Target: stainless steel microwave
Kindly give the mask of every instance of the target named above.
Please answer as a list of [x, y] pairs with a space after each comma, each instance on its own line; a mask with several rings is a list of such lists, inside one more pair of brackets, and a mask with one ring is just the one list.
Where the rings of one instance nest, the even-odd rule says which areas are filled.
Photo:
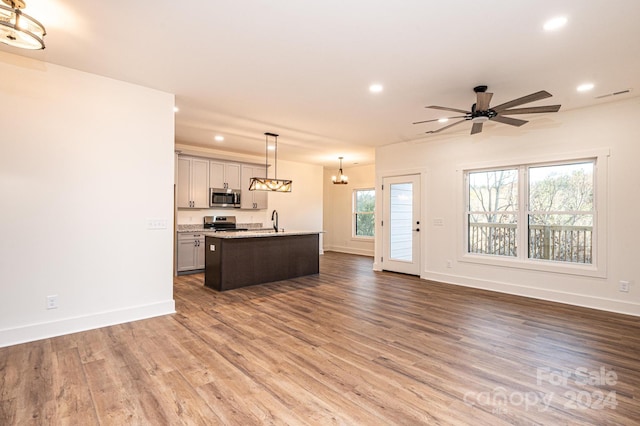
[[220, 208], [240, 208], [241, 192], [238, 190], [219, 188], [210, 188], [209, 206], [213, 208], [215, 207]]

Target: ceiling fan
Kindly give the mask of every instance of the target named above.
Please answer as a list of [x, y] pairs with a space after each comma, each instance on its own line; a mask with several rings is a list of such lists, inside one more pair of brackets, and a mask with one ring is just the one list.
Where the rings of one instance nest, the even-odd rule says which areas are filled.
[[436, 130], [425, 132], [428, 133], [437, 133], [450, 128], [466, 121], [471, 121], [473, 124], [471, 131], [471, 135], [482, 132], [483, 123], [490, 120], [513, 126], [521, 126], [529, 121], [508, 117], [509, 115], [556, 112], [560, 109], [561, 105], [541, 106], [509, 109], [517, 106], [547, 98], [553, 95], [543, 90], [499, 105], [494, 107], [490, 107], [490, 103], [493, 93], [488, 93], [486, 85], [477, 86], [473, 89], [477, 96], [477, 101], [471, 106], [471, 110], [467, 111], [459, 109], [433, 105], [425, 107], [428, 108], [455, 112], [465, 114], [444, 119], [438, 119], [414, 122], [413, 124], [418, 124], [438, 121], [445, 122], [450, 119], [461, 118], [461, 120]]

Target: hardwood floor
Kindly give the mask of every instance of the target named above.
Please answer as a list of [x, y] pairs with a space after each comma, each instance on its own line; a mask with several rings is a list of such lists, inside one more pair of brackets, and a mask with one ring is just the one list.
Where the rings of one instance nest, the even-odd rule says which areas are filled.
[[260, 424], [339, 424], [360, 425], [419, 424], [466, 425], [537, 424], [632, 425], [640, 419], [640, 328], [638, 318], [420, 280], [416, 277], [372, 271], [370, 258], [328, 252], [321, 259], [321, 274], [219, 293], [203, 287], [203, 274], [175, 278], [176, 314], [59, 337], [0, 349], [0, 425], [57, 424], [89, 425]]

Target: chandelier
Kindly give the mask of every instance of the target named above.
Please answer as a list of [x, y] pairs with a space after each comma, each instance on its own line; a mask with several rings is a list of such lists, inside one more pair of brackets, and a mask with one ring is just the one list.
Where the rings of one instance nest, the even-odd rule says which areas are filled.
[[[249, 189], [251, 191], [291, 192], [292, 180], [282, 179], [277, 179], [277, 139], [279, 135], [277, 134], [267, 132], [265, 135], [266, 150], [265, 161], [265, 177], [251, 177]], [[274, 165], [274, 179], [268, 178], [269, 137], [274, 137], [274, 150], [275, 154]]]
[[0, 42], [19, 48], [36, 50], [45, 48], [43, 37], [47, 34], [43, 25], [35, 19], [21, 12], [26, 6], [24, 0], [2, 0], [7, 6], [0, 4]]
[[342, 163], [343, 157], [339, 157], [340, 162], [339, 175], [337, 176], [332, 176], [332, 180], [333, 184], [348, 184], [348, 178], [347, 176], [343, 174]]

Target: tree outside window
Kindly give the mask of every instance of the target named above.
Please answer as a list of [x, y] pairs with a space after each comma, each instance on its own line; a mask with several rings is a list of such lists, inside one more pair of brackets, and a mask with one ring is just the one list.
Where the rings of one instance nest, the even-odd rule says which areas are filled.
[[357, 189], [353, 191], [353, 237], [374, 238], [375, 222], [375, 189]]
[[582, 163], [529, 167], [528, 172], [529, 193], [528, 202], [528, 242], [529, 258], [592, 264], [592, 239], [594, 223], [594, 163], [590, 161]]
[[468, 221], [468, 253], [474, 253], [507, 256], [517, 256], [518, 185], [518, 168], [509, 169], [472, 172], [468, 173]]
[[559, 262], [593, 264], [594, 213], [595, 160], [587, 160], [552, 164], [531, 164], [491, 170], [466, 171], [467, 193], [466, 226], [467, 253]]

